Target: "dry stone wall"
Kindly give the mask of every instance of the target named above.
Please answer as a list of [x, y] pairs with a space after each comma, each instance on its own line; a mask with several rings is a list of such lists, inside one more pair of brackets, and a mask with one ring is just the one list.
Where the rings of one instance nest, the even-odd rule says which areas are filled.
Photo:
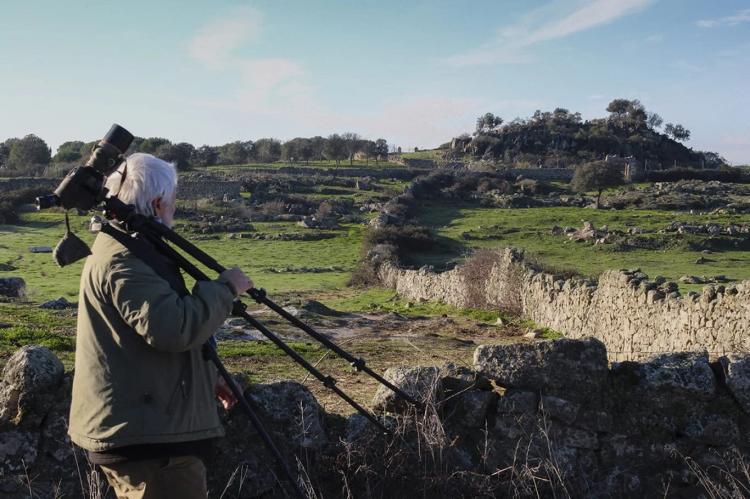
[[[714, 358], [725, 354], [750, 351], [750, 282], [746, 281], [732, 287], [708, 286], [699, 294], [678, 295], [670, 283], [649, 280], [639, 271], [606, 271], [597, 282], [581, 278], [565, 279], [535, 270], [524, 261], [521, 253], [510, 248], [500, 253], [484, 279], [470, 278], [461, 267], [439, 274], [426, 269], [404, 270], [389, 262], [383, 263], [378, 270], [381, 282], [409, 300], [436, 300], [458, 307], [480, 306], [503, 308], [515, 303], [520, 312], [541, 326], [552, 328], [571, 338], [596, 337], [606, 344], [611, 361], [647, 358], [658, 353], [678, 351], [706, 351]], [[485, 296], [482, 303], [469, 302], [477, 294]]]
[[[629, 362], [609, 364], [604, 344], [594, 338], [478, 346], [472, 365], [414, 366], [392, 367], [383, 377], [424, 404], [417, 410], [382, 386], [369, 405], [396, 434], [387, 437], [360, 415], [342, 416], [326, 412], [305, 386], [286, 380], [250, 386], [245, 392], [284, 458], [318, 497], [534, 497], [626, 498], [637, 497], [742, 497], [725, 493], [710, 495], [706, 491], [748, 490], [747, 464], [750, 453], [750, 357], [730, 357], [711, 364], [705, 354], [669, 354], [643, 363]], [[34, 497], [104, 497], [90, 488], [97, 483], [80, 450], [71, 445], [67, 433], [72, 378], [54, 354], [42, 346], [25, 346], [9, 358], [0, 377], [0, 496], [15, 499]], [[211, 498], [287, 497], [276, 481], [281, 475], [246, 417], [237, 409], [221, 416], [227, 437], [217, 440], [214, 454], [206, 460]]]

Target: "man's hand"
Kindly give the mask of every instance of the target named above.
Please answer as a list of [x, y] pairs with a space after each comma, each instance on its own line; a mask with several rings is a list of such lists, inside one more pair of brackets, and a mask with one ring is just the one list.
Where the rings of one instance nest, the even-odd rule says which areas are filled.
[[228, 283], [231, 288], [234, 292], [235, 296], [239, 296], [243, 294], [248, 290], [254, 287], [253, 281], [241, 270], [237, 267], [233, 267], [222, 272], [219, 277], [220, 281]]
[[217, 380], [215, 388], [215, 393], [223, 408], [228, 411], [238, 402], [236, 398], [231, 391], [225, 379], [220, 376]]

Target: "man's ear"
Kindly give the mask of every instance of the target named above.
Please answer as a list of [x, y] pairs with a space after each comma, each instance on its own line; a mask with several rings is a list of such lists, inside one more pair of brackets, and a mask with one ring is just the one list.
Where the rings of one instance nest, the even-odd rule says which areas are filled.
[[161, 197], [159, 197], [152, 200], [152, 206], [155, 212], [159, 211], [161, 208]]

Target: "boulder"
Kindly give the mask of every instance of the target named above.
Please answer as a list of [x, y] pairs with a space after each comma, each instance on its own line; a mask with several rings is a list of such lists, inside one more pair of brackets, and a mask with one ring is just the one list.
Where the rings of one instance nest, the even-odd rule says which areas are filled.
[[716, 385], [714, 375], [705, 352], [677, 352], [657, 356], [644, 363], [624, 362], [612, 365], [613, 380], [616, 386], [622, 387], [629, 393], [628, 397], [637, 402], [638, 406], [662, 408], [680, 404], [687, 404], [693, 406], [698, 402], [711, 399], [716, 394]]
[[478, 347], [474, 354], [474, 366], [477, 371], [505, 387], [541, 392], [547, 395], [560, 395], [568, 399], [577, 401], [588, 400], [598, 396], [606, 383], [608, 372], [608, 364], [605, 347], [599, 340], [591, 338], [581, 340], [563, 339], [530, 343], [502, 345], [483, 345]]
[[54, 401], [57, 390], [63, 378], [64, 368], [59, 359], [46, 347], [31, 345], [27, 345], [15, 352], [4, 367], [0, 384], [0, 427], [7, 424], [23, 428], [38, 428], [49, 411]]
[[527, 391], [513, 390], [509, 390], [498, 400], [498, 414], [536, 414], [539, 403], [539, 398], [536, 393]]
[[346, 314], [330, 308], [323, 304], [315, 300], [309, 300], [300, 307], [308, 312], [313, 313], [318, 315], [329, 316], [341, 316]]
[[[435, 367], [394, 367], [386, 370], [383, 377], [411, 397], [423, 402], [439, 401], [444, 393], [439, 369]], [[412, 406], [387, 387], [380, 385], [372, 401], [372, 406], [375, 411], [401, 412], [406, 410]]]
[[324, 411], [310, 391], [303, 385], [293, 381], [285, 380], [271, 383], [254, 385], [246, 393], [264, 418], [285, 429], [289, 438], [302, 448], [320, 451], [327, 443], [327, 438], [324, 428]]
[[746, 355], [731, 354], [721, 359], [726, 378], [726, 385], [742, 408], [747, 414], [750, 414], [750, 356]]
[[456, 424], [468, 428], [484, 428], [490, 411], [494, 406], [497, 396], [494, 392], [488, 391], [470, 390], [459, 394], [455, 398], [455, 411], [452, 415], [452, 421]]
[[25, 296], [26, 292], [26, 283], [21, 277], [4, 277], [0, 279], [0, 296], [16, 298]]

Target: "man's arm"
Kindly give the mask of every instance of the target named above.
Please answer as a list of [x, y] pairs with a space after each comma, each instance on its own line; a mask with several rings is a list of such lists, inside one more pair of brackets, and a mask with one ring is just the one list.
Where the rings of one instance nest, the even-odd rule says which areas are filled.
[[112, 303], [126, 323], [134, 329], [150, 345], [159, 350], [178, 352], [190, 350], [200, 346], [210, 337], [229, 315], [231, 311], [234, 294], [228, 283], [216, 281], [203, 281], [197, 282], [191, 295], [180, 297], [150, 266], [136, 258], [128, 257], [114, 263], [109, 274], [106, 278]]

